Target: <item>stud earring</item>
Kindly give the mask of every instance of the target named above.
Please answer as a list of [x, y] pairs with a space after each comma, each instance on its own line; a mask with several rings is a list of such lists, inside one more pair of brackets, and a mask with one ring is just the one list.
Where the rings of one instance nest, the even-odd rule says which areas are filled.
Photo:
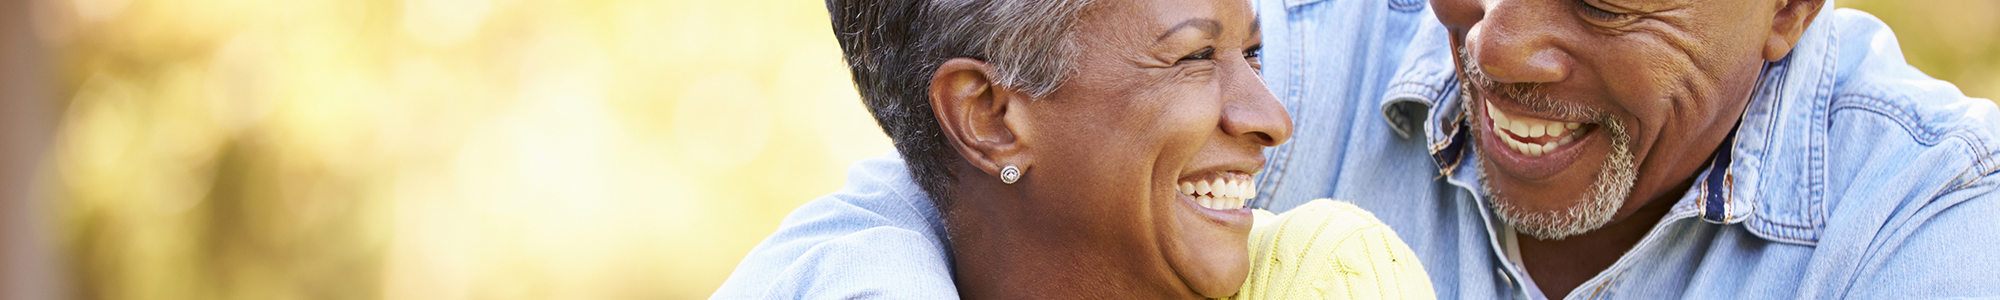
[[1003, 183], [1008, 184], [1013, 184], [1021, 177], [1022, 171], [1015, 166], [1010, 164], [1003, 167], [1000, 174]]

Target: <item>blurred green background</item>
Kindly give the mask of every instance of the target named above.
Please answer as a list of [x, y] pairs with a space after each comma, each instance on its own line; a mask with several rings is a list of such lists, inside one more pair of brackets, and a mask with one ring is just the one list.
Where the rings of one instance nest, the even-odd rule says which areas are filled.
[[[820, 0], [29, 0], [32, 29], [53, 70], [52, 134], [40, 181], [52, 201], [48, 208], [68, 297], [85, 299], [706, 299], [750, 249], [794, 207], [841, 186], [845, 164], [892, 151], [852, 90]], [[1838, 5], [1872, 12], [1893, 26], [1912, 64], [1981, 98], [2000, 97], [2000, 2], [1988, 0], [1840, 1]]]

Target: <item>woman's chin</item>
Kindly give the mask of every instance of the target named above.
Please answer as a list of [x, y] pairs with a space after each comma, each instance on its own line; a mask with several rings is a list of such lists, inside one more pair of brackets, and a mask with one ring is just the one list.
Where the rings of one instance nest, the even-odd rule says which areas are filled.
[[[1198, 261], [1190, 262], [1193, 267], [1180, 271], [1183, 281], [1196, 293], [1206, 298], [1223, 298], [1236, 294], [1247, 278], [1250, 268], [1250, 260], [1247, 255], [1247, 237], [1230, 244], [1235, 248], [1224, 247], [1195, 247]], [[1207, 244], [1217, 246], [1223, 243]]]
[[1174, 268], [1185, 284], [1196, 293], [1206, 298], [1220, 298], [1234, 295], [1247, 277], [1250, 269], [1250, 260], [1248, 256], [1248, 237], [1253, 216], [1248, 209], [1214, 209], [1203, 207], [1183, 196], [1183, 206], [1177, 220], [1181, 229], [1179, 234], [1181, 253], [1174, 262]]

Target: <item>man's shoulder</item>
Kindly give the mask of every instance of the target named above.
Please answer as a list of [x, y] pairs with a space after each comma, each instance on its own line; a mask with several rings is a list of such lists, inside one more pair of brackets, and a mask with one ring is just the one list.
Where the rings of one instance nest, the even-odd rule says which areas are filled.
[[1932, 145], [1953, 137], [1984, 139], [1972, 142], [1993, 143], [1994, 128], [2000, 128], [2000, 111], [1990, 99], [1968, 97], [1952, 83], [1930, 77], [1906, 62], [1894, 33], [1883, 22], [1864, 12], [1850, 9], [1841, 9], [1828, 15], [1829, 34], [1831, 55], [1816, 61], [1805, 61], [1800, 63], [1833, 63], [1834, 71], [1827, 94], [1829, 123], [1834, 124], [1859, 118], [1876, 118], [1894, 122], [1906, 136], [1916, 139], [1926, 145]]
[[[1912, 76], [1861, 75], [1831, 87], [1813, 119], [1824, 120], [1814, 126], [1823, 145], [1814, 145], [1832, 182], [1889, 180], [1929, 187], [1946, 184], [1958, 185], [2000, 172], [2000, 132], [2000, 107], [1990, 100], [1965, 96], [1951, 84], [1916, 73]], [[1892, 174], [1907, 174], [1902, 177], [1884, 176]]]
[[[1940, 214], [1943, 210], [1962, 204], [1989, 202], [2000, 167], [2000, 108], [1987, 99], [1967, 97], [1949, 82], [1933, 79], [1905, 62], [1892, 31], [1876, 19], [1862, 12], [1843, 9], [1823, 11], [1789, 57], [1768, 69], [1757, 99], [1780, 99], [1776, 101], [1753, 100], [1739, 131], [1730, 180], [1739, 199], [1752, 200], [1742, 208], [1755, 213], [1749, 224], [1753, 232], [1777, 241], [1820, 246], [1824, 249], [1930, 242], [1892, 233], [1934, 226], [1950, 226], [1959, 214]], [[1960, 231], [1994, 231], [1990, 227], [1952, 229]], [[1876, 250], [1847, 249], [1876, 255]], [[1974, 217], [2000, 217], [1981, 212]]]
[[775, 232], [753, 248], [713, 297], [732, 299], [812, 296], [805, 298], [899, 295], [890, 298], [941, 298], [955, 295], [951, 280], [942, 224], [934, 207], [909, 177], [902, 161], [892, 154], [888, 157], [865, 160], [850, 167], [847, 184], [841, 190], [806, 203], [788, 215]]
[[[1870, 182], [1900, 183], [1899, 186], [1930, 189], [1942, 192], [2000, 171], [2000, 121], [2000, 109], [1990, 100], [1965, 96], [1954, 84], [1932, 78], [1906, 63], [1893, 32], [1879, 20], [1866, 13], [1849, 9], [1841, 9], [1822, 14], [1814, 26], [1821, 26], [1817, 41], [1801, 41], [1799, 50], [1810, 55], [1789, 58], [1792, 68], [1808, 69], [1825, 68], [1817, 72], [1796, 72], [1787, 81], [1804, 83], [1784, 90], [1785, 98], [1812, 99], [1813, 107], [1793, 106], [1811, 115], [1795, 115], [1791, 122], [1815, 121], [1810, 135], [1824, 144], [1814, 145], [1814, 160], [1822, 161], [1827, 183], [1871, 186]], [[1826, 186], [1851, 197], [1855, 193], [1874, 193], [1882, 190]]]
[[1788, 99], [1806, 100], [1787, 105], [1796, 138], [1775, 137], [1771, 140], [1796, 141], [1770, 150], [1787, 153], [1779, 160], [1796, 161], [1788, 171], [1795, 180], [1784, 181], [1802, 192], [1773, 200], [1798, 213], [1762, 212], [1758, 214], [1778, 217], [1816, 215], [1792, 223], [1817, 232], [1812, 270], [1806, 281], [1826, 283], [1800, 289], [1801, 294], [1829, 297], [1880, 295], [1967, 296], [2000, 291], [1992, 288], [1969, 289], [1964, 287], [1994, 285], [2000, 270], [1961, 266], [2000, 263], [1984, 254], [2000, 250], [2000, 243], [1983, 242], [1987, 236], [2000, 235], [2000, 228], [1986, 225], [2000, 214], [2000, 125], [2000, 109], [1990, 100], [1966, 96], [1950, 82], [1934, 79], [1907, 64], [1891, 29], [1865, 12], [1843, 9], [1823, 13], [1813, 26], [1821, 26], [1816, 43], [1802, 40], [1797, 50], [1811, 55], [1789, 57], [1792, 69], [1825, 68], [1818, 72], [1794, 72], [1789, 80], [1802, 84], [1781, 89]]

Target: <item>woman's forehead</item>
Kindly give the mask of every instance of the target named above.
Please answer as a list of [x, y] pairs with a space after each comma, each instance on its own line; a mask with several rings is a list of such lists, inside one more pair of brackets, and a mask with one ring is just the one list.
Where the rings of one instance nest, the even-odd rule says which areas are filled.
[[1245, 0], [1097, 0], [1078, 23], [1083, 31], [1097, 30], [1105, 33], [1132, 35], [1136, 38], [1144, 38], [1148, 42], [1163, 40], [1181, 31], [1190, 31], [1211, 38], [1222, 38], [1247, 34], [1254, 35], [1258, 33], [1257, 19], [1252, 4]]

